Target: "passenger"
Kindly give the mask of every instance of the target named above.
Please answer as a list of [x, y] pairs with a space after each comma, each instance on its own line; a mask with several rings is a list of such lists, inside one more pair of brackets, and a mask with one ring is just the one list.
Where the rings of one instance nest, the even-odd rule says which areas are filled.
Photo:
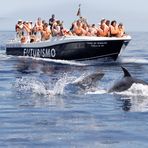
[[38, 18], [36, 23], [35, 24], [34, 29], [36, 33], [36, 41], [41, 41], [41, 33], [43, 29], [43, 26], [41, 18]]
[[[51, 36], [67, 36], [71, 35], [84, 36], [90, 36], [109, 37], [107, 36], [116, 37], [123, 37], [125, 34], [124, 26], [120, 23], [117, 27], [117, 23], [116, 21], [112, 21], [110, 25], [110, 21], [105, 19], [102, 19], [98, 28], [94, 24], [90, 26], [89, 24], [88, 26], [87, 20], [82, 17], [80, 17], [77, 21], [73, 22], [71, 27], [70, 30], [65, 29], [63, 26], [63, 22], [62, 22], [58, 20], [56, 22], [55, 17], [55, 15], [53, 14], [51, 18], [50, 20], [49, 18], [49, 25], [47, 24], [45, 20], [41, 20], [41, 18], [38, 18], [34, 26], [33, 25], [31, 21], [21, 22], [23, 21], [19, 20], [15, 27], [16, 32], [17, 34], [17, 38], [23, 43], [33, 42], [43, 40], [41, 41], [50, 39]], [[50, 28], [49, 26], [50, 24]]]
[[33, 25], [32, 21], [29, 21], [28, 24], [28, 26], [30, 30], [30, 34], [32, 35], [33, 29]]
[[121, 37], [125, 36], [125, 31], [124, 27], [122, 23], [121, 22], [118, 26], [118, 35], [116, 36]]
[[110, 29], [110, 36], [113, 37], [117, 37], [118, 35], [118, 29], [117, 22], [115, 20], [111, 22]]
[[92, 24], [92, 26], [89, 26], [88, 34], [86, 35], [91, 36], [96, 36], [97, 34], [98, 29], [97, 28], [95, 25], [96, 24]]
[[27, 35], [30, 33], [32, 28], [31, 27], [29, 22], [27, 21], [23, 23], [25, 25], [23, 26], [25, 30], [27, 33]]
[[41, 18], [38, 18], [36, 23], [35, 24], [37, 31], [41, 32], [43, 28], [43, 26]]
[[23, 24], [22, 20], [19, 20], [15, 27], [16, 34], [16, 38], [19, 39], [21, 39], [22, 34], [23, 30]]
[[106, 26], [106, 21], [107, 20], [103, 19], [102, 18], [100, 26], [98, 28], [97, 36], [103, 37], [107, 37], [108, 36], [108, 32], [109, 30], [107, 24]]
[[87, 24], [83, 24], [82, 27], [82, 36], [87, 36], [88, 32], [88, 28]]
[[51, 38], [51, 31], [48, 27], [48, 24], [46, 22], [43, 27], [43, 30], [41, 34], [42, 36], [41, 40], [43, 41], [47, 40]]
[[23, 34], [25, 37], [27, 42], [30, 42], [30, 36], [31, 30], [30, 30], [28, 22], [23, 22]]
[[74, 35], [81, 36], [82, 36], [83, 32], [82, 27], [82, 23], [78, 20], [74, 25], [74, 30], [73, 31]]
[[110, 20], [106, 20], [106, 23], [105, 23], [109, 28], [110, 26]]
[[108, 35], [106, 36], [110, 37], [110, 20], [106, 20], [106, 24], [105, 22], [106, 26], [106, 30], [108, 33]]
[[42, 23], [43, 27], [46, 22], [45, 20], [42, 20]]
[[60, 36], [61, 32], [61, 25], [62, 23], [58, 20], [54, 22], [52, 26], [52, 35], [55, 36]]
[[51, 30], [52, 28], [52, 27], [54, 23], [56, 20], [55, 19], [55, 15], [53, 13], [52, 16], [49, 20], [49, 25]]

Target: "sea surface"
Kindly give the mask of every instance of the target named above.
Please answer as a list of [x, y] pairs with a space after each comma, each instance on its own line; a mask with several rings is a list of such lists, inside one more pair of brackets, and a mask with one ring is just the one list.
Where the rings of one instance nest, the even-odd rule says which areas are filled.
[[[148, 148], [148, 87], [141, 84], [133, 84], [129, 90], [119, 93], [108, 93], [108, 89], [117, 81], [124, 76], [120, 66], [123, 66], [128, 69], [133, 76], [148, 82], [148, 33], [137, 32], [131, 32], [132, 40], [128, 46], [116, 62], [102, 62], [98, 60], [77, 62], [75, 61], [50, 60], [37, 58], [27, 58], [11, 56], [7, 56], [5, 53], [5, 45], [7, 41], [14, 38], [14, 32], [4, 31], [0, 33], [0, 147], [21, 148], [36, 147], [43, 148], [47, 147], [56, 148], [123, 148], [127, 147], [134, 148]], [[65, 89], [69, 83], [81, 78], [86, 75], [98, 71], [102, 71], [105, 75], [98, 83], [97, 89], [94, 91], [89, 90], [85, 91], [73, 92], [73, 88]]]

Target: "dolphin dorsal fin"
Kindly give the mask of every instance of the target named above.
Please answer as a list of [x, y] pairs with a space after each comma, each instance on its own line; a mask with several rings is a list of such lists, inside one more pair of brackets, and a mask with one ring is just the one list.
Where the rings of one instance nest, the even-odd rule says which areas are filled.
[[131, 77], [131, 75], [128, 71], [128, 70], [121, 66], [122, 69], [124, 73], [124, 77]]

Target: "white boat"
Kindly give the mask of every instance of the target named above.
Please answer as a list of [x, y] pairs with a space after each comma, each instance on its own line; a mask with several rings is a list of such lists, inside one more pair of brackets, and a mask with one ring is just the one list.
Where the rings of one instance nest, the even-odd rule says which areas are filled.
[[14, 41], [16, 40], [11, 41], [6, 44], [6, 54], [8, 55], [21, 56], [27, 56], [45, 58], [55, 59], [66, 60], [85, 60], [99, 58], [110, 58], [114, 60], [116, 60], [120, 54], [122, 50], [123, 49], [127, 46], [131, 39], [131, 37], [130, 36], [120, 37], [122, 38], [116, 37], [100, 37], [80, 36], [63, 36], [61, 37], [52, 37], [51, 39], [44, 41], [29, 43], [22, 44], [20, 41]]

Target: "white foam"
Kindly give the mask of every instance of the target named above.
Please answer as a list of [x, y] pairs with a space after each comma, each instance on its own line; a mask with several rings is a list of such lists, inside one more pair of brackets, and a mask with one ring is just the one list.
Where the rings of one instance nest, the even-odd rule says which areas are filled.
[[76, 78], [77, 77], [68, 77], [66, 73], [64, 76], [63, 74], [63, 77], [56, 82], [54, 88], [52, 89], [48, 89], [42, 81], [37, 79], [34, 77], [31, 78], [25, 77], [20, 78], [16, 80], [15, 85], [15, 89], [16, 87], [18, 91], [28, 93], [40, 95], [48, 95], [50, 96], [61, 95], [65, 94], [65, 89], [64, 91], [65, 86], [69, 85], [68, 84], [73, 82]]
[[[43, 58], [33, 57], [29, 57], [25, 56], [27, 57], [23, 56], [23, 58], [30, 58], [34, 60], [41, 61], [51, 62], [55, 63], [64, 64], [71, 65], [82, 66], [86, 66], [86, 64], [81, 63], [81, 62], [69, 60], [70, 61], [66, 60], [59, 60], [55, 59]], [[19, 56], [19, 58], [22, 58], [22, 56]]]
[[97, 90], [93, 92], [88, 92], [85, 94], [106, 94], [108, 92], [106, 90], [100, 89], [98, 90]]
[[70, 83], [76, 79], [75, 77], [68, 77], [66, 74], [62, 77], [64, 78], [62, 78], [57, 81], [53, 90], [54, 94], [64, 94], [64, 89], [66, 85]]
[[115, 92], [118, 94], [126, 96], [135, 97], [140, 97], [138, 96], [147, 97], [148, 99], [148, 86], [146, 85], [140, 84], [136, 84], [134, 83], [127, 91], [119, 92]]
[[24, 78], [17, 79], [15, 85], [15, 87], [19, 90], [17, 91], [29, 92], [41, 95], [43, 95], [47, 94], [47, 91], [45, 86], [44, 83], [34, 78], [22, 77]]
[[137, 63], [144, 64], [148, 64], [148, 59], [140, 58], [135, 57], [137, 58], [124, 58], [126, 57], [122, 58], [119, 60], [119, 62], [124, 63]]

